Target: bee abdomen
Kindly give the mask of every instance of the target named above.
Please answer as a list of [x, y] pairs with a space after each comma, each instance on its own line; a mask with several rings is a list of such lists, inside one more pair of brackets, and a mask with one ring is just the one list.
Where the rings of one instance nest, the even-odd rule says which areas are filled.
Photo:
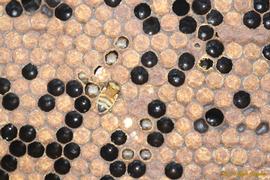
[[99, 113], [100, 112], [104, 112], [112, 108], [113, 102], [114, 102], [113, 100], [108, 98], [108, 97], [100, 95], [97, 102], [98, 106]]

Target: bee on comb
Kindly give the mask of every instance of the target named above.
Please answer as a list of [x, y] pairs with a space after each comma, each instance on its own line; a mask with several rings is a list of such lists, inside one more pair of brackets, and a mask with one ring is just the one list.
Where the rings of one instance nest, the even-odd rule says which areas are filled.
[[104, 82], [97, 83], [89, 79], [85, 73], [84, 72], [80, 72], [78, 75], [78, 77], [85, 85], [85, 94], [91, 98], [97, 98], [97, 100], [96, 100], [98, 112], [101, 114], [103, 114], [111, 110], [117, 99], [120, 91], [120, 86], [115, 82], [114, 81]]
[[97, 99], [97, 103], [98, 111], [99, 113], [103, 114], [107, 112], [112, 108], [116, 101], [118, 97], [120, 91], [120, 87], [116, 82], [110, 81], [103, 87]]

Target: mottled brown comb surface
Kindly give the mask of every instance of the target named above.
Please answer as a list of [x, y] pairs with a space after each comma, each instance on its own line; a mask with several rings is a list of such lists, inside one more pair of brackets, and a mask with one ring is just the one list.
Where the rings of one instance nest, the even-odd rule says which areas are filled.
[[[0, 126], [1, 130], [0, 145], [0, 180], [53, 180], [58, 178], [65, 180], [109, 180], [113, 179], [129, 180], [138, 178], [144, 180], [161, 180], [174, 179], [197, 180], [242, 179], [247, 180], [270, 179], [270, 134], [269, 130], [270, 116], [270, 75], [269, 71], [270, 49], [270, 12], [268, 0], [154, 0], [147, 1], [133, 0], [51, 0], [40, 2], [32, 0], [25, 4], [25, 0], [0, 0]], [[94, 98], [85, 95], [85, 84], [78, 79], [79, 72], [85, 73], [90, 80], [99, 85], [114, 82], [118, 84], [120, 90], [111, 87]], [[106, 113], [99, 113], [97, 100], [100, 96], [106, 101]], [[110, 65], [106, 64], [106, 54], [116, 51], [118, 56], [113, 56]], [[48, 93], [48, 83], [54, 79], [59, 79], [52, 86], [54, 93]], [[32, 142], [40, 142], [41, 146], [30, 149]], [[23, 75], [22, 70], [29, 62], [34, 66], [25, 70]], [[34, 129], [21, 130], [24, 125], [31, 125]], [[209, 26], [204, 32], [199, 31], [200, 26]], [[116, 44], [118, 37], [127, 38]], [[64, 131], [57, 133], [61, 127], [68, 127]], [[67, 83], [74, 80], [73, 84], [68, 87]], [[199, 63], [207, 58], [209, 62]], [[151, 121], [141, 122], [143, 118]], [[53, 141], [55, 146], [48, 147]], [[16, 139], [21, 142], [15, 144]]]

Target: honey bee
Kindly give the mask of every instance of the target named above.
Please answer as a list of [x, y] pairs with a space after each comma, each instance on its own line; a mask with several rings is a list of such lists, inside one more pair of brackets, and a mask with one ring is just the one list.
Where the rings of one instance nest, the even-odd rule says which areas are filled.
[[97, 97], [96, 103], [97, 105], [97, 109], [100, 114], [104, 114], [109, 111], [111, 110], [117, 99], [120, 92], [120, 87], [117, 83], [113, 81], [105, 82], [106, 83], [102, 82], [98, 83], [91, 80], [89, 80], [84, 72], [80, 72], [78, 75], [78, 77], [85, 85], [85, 94], [91, 98], [95, 98]]
[[115, 103], [118, 97], [120, 91], [120, 87], [116, 82], [110, 81], [101, 89], [101, 91], [97, 99], [97, 104], [98, 112], [101, 114], [103, 114], [111, 110], [111, 109]]

